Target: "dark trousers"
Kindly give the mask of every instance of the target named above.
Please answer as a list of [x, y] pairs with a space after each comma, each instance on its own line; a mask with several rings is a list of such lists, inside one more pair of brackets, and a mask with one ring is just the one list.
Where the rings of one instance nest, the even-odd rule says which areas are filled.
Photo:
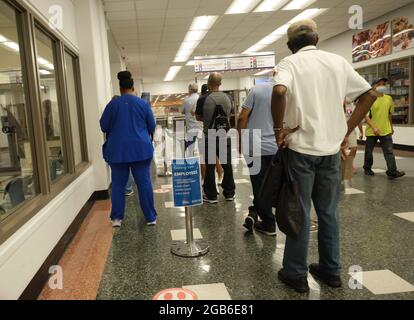
[[386, 163], [388, 170], [386, 174], [391, 175], [397, 172], [397, 167], [395, 157], [393, 150], [393, 143], [392, 134], [387, 136], [368, 136], [366, 142], [365, 157], [364, 170], [371, 170], [373, 165], [373, 151], [378, 140], [380, 141]]
[[293, 179], [297, 181], [299, 185], [300, 199], [301, 206], [305, 216], [304, 224], [297, 240], [287, 237], [286, 242], [283, 266], [287, 274], [292, 277], [297, 277], [306, 276], [308, 269], [308, 263], [307, 259], [310, 234], [310, 219], [311, 201], [313, 201], [318, 218], [319, 227], [318, 234], [319, 262], [320, 266], [328, 273], [334, 275], [340, 275], [341, 268], [340, 263], [339, 217], [339, 210], [338, 206], [340, 197], [341, 175], [340, 165], [341, 163], [341, 157], [340, 153], [330, 156], [314, 156], [302, 154], [288, 149], [289, 172]]
[[[265, 225], [275, 226], [275, 217], [273, 213], [272, 203], [267, 203], [269, 204], [259, 206], [259, 205], [255, 199], [259, 199], [261, 187], [265, 178], [266, 173], [271, 163], [274, 156], [270, 155], [271, 156], [264, 156], [247, 159], [245, 161], [253, 161], [247, 164], [250, 170], [250, 177], [253, 191], [254, 199], [253, 203], [255, 210]], [[258, 169], [257, 166], [261, 166]], [[256, 172], [259, 170], [259, 173]]]
[[205, 195], [211, 200], [217, 200], [217, 189], [215, 176], [216, 158], [218, 157], [221, 163], [224, 173], [222, 185], [223, 191], [223, 195], [227, 198], [234, 197], [236, 188], [233, 173], [233, 169], [231, 161], [231, 139], [205, 138], [205, 152], [206, 172], [203, 186]]

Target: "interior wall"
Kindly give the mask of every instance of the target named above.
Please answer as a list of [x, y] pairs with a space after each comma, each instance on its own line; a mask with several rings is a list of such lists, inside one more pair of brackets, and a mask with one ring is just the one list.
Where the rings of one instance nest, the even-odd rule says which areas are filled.
[[63, 24], [63, 28], [60, 32], [62, 36], [74, 46], [77, 47], [78, 43], [77, 38], [77, 33], [76, 24], [72, 23], [75, 21], [75, 7], [74, 2], [78, 0], [23, 0], [32, 10], [42, 16], [44, 21], [48, 23], [49, 18], [53, 17], [54, 11], [52, 10], [49, 12], [52, 6], [60, 6], [62, 9]]
[[[393, 53], [387, 56], [381, 57], [367, 61], [356, 63], [352, 63], [352, 37], [356, 30], [351, 30], [321, 43], [319, 48], [342, 56], [346, 59], [353, 65], [355, 69], [386, 62], [414, 55], [414, 48], [403, 51], [404, 52]], [[367, 23], [364, 26], [364, 30], [375, 26], [386, 21], [399, 17], [408, 17], [412, 22], [414, 19], [414, 3], [408, 5]], [[403, 145], [414, 146], [414, 126], [395, 126], [394, 143]]]
[[[352, 63], [352, 37], [356, 32], [355, 30], [351, 30], [323, 42], [319, 45], [320, 49], [341, 55], [351, 63]], [[371, 28], [386, 21], [390, 21], [398, 17], [406, 17], [413, 21], [414, 19], [414, 3], [410, 4], [369, 22], [365, 24], [363, 30]], [[396, 59], [414, 55], [414, 48], [397, 53], [393, 53], [390, 55], [353, 64], [354, 68], [358, 68], [381, 63]]]
[[35, 216], [0, 246], [0, 299], [18, 299], [55, 246], [61, 238], [94, 191], [107, 189], [110, 182], [109, 170], [102, 157], [102, 145], [104, 141], [104, 137], [99, 127], [99, 120], [105, 106], [112, 96], [111, 79], [111, 73], [109, 59], [107, 33], [102, 2], [98, 0], [48, 0], [36, 1], [32, 0], [32, 5], [38, 5], [35, 9], [47, 17], [49, 4], [64, 4], [65, 27], [63, 31], [65, 37], [76, 42], [79, 49], [85, 117], [89, 159], [91, 167], [55, 198]]

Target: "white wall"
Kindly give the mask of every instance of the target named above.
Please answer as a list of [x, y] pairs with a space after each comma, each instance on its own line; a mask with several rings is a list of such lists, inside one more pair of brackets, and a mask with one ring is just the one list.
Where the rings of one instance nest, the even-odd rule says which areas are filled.
[[[319, 46], [320, 49], [335, 53], [342, 56], [352, 63], [352, 37], [355, 32], [356, 31], [352, 30], [322, 42]], [[386, 21], [390, 21], [397, 17], [408, 17], [412, 22], [414, 19], [414, 3], [413, 3], [397, 10], [372, 21], [364, 25], [364, 29], [375, 27], [377, 25]], [[414, 146], [414, 126], [409, 127], [397, 126], [395, 128], [394, 143], [405, 145]], [[409, 49], [402, 52], [394, 53], [390, 55], [383, 57], [353, 64], [356, 69], [389, 61], [414, 55], [414, 49]]]
[[102, 145], [104, 141], [104, 137], [99, 128], [99, 119], [104, 107], [112, 96], [111, 81], [111, 75], [109, 59], [107, 33], [103, 8], [101, 0], [37, 0], [32, 2], [45, 17], [50, 4], [62, 4], [65, 9], [64, 35], [75, 43], [79, 49], [88, 147], [89, 159], [92, 166], [11, 237], [0, 246], [0, 299], [17, 299], [21, 294], [75, 218], [94, 191], [107, 189], [110, 183], [109, 170], [102, 158]]
[[[352, 63], [352, 37], [356, 31], [354, 29], [337, 36], [323, 42], [319, 45], [320, 49], [335, 53], [342, 56]], [[375, 19], [364, 25], [364, 30], [367, 29], [372, 28], [384, 22], [393, 20], [394, 18], [401, 17], [406, 17], [413, 21], [414, 19], [414, 2], [379, 18]], [[390, 55], [353, 64], [355, 68], [359, 68], [371, 65], [373, 65], [392, 60], [414, 55], [414, 48], [402, 52], [394, 53]]]
[[46, 23], [49, 19], [54, 13], [53, 11], [49, 11], [51, 7], [56, 5], [61, 7], [63, 11], [63, 30], [60, 32], [62, 36], [74, 46], [77, 47], [77, 31], [76, 26], [73, 22], [75, 21], [75, 11], [74, 0], [24, 0], [25, 3], [34, 11], [43, 17], [43, 19]]

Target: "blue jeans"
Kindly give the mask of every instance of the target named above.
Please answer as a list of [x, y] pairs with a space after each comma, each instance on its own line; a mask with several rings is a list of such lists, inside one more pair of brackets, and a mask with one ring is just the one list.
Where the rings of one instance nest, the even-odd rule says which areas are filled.
[[388, 170], [387, 173], [389, 175], [395, 174], [397, 171], [397, 167], [395, 157], [393, 150], [393, 143], [392, 134], [387, 136], [367, 136], [366, 144], [364, 170], [371, 170], [373, 165], [373, 151], [378, 140], [380, 141], [383, 151], [384, 157], [386, 161]]
[[341, 175], [340, 164], [341, 166], [341, 157], [340, 153], [332, 156], [314, 156], [302, 154], [288, 149], [289, 171], [291, 175], [299, 184], [300, 198], [301, 206], [305, 216], [304, 226], [297, 240], [287, 237], [286, 242], [283, 266], [285, 271], [290, 277], [295, 278], [307, 275], [308, 269], [308, 250], [310, 234], [310, 219], [311, 201], [313, 201], [317, 213], [319, 224], [318, 240], [319, 254], [319, 263], [322, 269], [328, 273], [334, 275], [340, 275], [341, 268], [340, 261], [339, 216], [339, 209], [338, 207], [340, 195]]
[[111, 220], [124, 220], [125, 214], [125, 193], [126, 187], [131, 171], [138, 188], [140, 205], [147, 222], [152, 222], [156, 220], [157, 214], [154, 205], [154, 198], [150, 173], [151, 163], [152, 159], [143, 161], [131, 163], [111, 164], [112, 176], [112, 207]]

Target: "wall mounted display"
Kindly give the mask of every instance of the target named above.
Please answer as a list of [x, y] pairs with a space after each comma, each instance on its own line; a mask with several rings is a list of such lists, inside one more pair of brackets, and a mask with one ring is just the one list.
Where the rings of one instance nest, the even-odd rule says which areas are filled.
[[409, 19], [404, 17], [400, 17], [393, 20], [393, 48], [394, 52], [398, 52], [412, 48], [414, 48], [414, 22], [410, 23]]
[[352, 41], [352, 59], [354, 63], [368, 60], [371, 58], [370, 53], [371, 45], [370, 40], [372, 31], [370, 30], [367, 30], [354, 34]]
[[371, 38], [370, 43], [371, 47], [370, 50], [370, 54], [371, 58], [375, 58], [391, 54], [392, 50], [391, 24], [391, 23], [387, 21], [379, 25], [373, 30], [371, 32]]

